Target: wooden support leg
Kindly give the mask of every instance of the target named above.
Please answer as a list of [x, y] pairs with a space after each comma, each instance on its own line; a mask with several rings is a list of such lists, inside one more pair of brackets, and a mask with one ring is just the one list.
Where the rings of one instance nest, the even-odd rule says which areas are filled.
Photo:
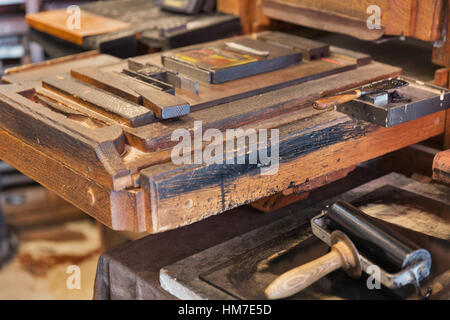
[[[450, 67], [445, 67], [447, 68], [443, 68], [436, 70], [435, 75], [435, 81], [434, 79], [435, 84], [446, 88], [449, 88], [450, 82], [449, 77], [450, 79]], [[450, 149], [450, 110], [446, 110], [445, 124], [445, 128], [444, 137], [443, 148], [444, 150], [449, 149]]]
[[448, 88], [449, 80], [449, 68], [443, 67], [445, 68], [441, 68], [435, 71], [434, 82], [437, 85], [443, 87]]

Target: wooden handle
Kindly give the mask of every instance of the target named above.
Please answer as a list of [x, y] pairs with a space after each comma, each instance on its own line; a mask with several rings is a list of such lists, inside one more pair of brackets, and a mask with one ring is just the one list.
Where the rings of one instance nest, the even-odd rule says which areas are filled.
[[355, 90], [353, 91], [338, 95], [329, 97], [322, 98], [315, 101], [314, 106], [315, 109], [322, 110], [331, 107], [333, 107], [340, 104], [351, 101], [360, 97], [361, 95], [361, 90]]
[[331, 252], [315, 260], [293, 269], [286, 272], [274, 280], [265, 290], [265, 294], [268, 299], [279, 299], [288, 297], [304, 289], [331, 272], [346, 266], [346, 262], [339, 249], [339, 246], [347, 246], [340, 242], [333, 246]]

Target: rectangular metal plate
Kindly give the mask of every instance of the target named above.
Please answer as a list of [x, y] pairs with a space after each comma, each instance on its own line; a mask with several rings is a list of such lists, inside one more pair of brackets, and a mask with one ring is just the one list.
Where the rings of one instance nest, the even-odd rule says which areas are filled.
[[[203, 82], [212, 83], [221, 83], [283, 68], [301, 62], [302, 58], [302, 54], [300, 51], [291, 49], [262, 41], [245, 37], [227, 40], [213, 45], [199, 46], [193, 48], [181, 49], [173, 53], [166, 54], [161, 57], [162, 63], [167, 69], [178, 72], [184, 75]], [[265, 55], [257, 54], [262, 52], [266, 53]]]

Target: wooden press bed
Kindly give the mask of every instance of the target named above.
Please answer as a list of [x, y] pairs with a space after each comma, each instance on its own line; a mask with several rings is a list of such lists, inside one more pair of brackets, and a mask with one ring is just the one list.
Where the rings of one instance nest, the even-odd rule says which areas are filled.
[[[112, 112], [107, 105], [115, 97], [106, 86], [102, 89], [84, 82], [80, 88], [69, 83], [79, 84], [83, 77], [75, 72], [87, 67], [107, 72], [120, 71], [127, 62], [107, 55], [88, 53], [11, 70], [3, 77], [3, 82], [11, 85], [0, 86], [0, 158], [64, 198], [112, 229], [156, 233], [186, 225], [260, 199], [307, 185], [319, 186], [343, 176], [357, 164], [441, 134], [445, 131], [445, 110], [388, 128], [355, 119], [334, 110], [319, 111], [312, 108], [313, 101], [318, 98], [376, 80], [400, 74], [400, 68], [372, 61], [369, 57], [336, 48], [331, 50], [330, 56], [313, 60], [305, 60], [289, 67], [216, 85], [199, 83], [199, 95], [180, 89], [176, 89], [176, 95], [191, 104], [191, 113], [176, 119], [159, 120], [151, 116], [138, 123], [124, 108]], [[170, 160], [171, 147], [177, 142], [171, 141], [171, 134], [175, 129], [184, 128], [192, 131], [195, 120], [202, 120], [203, 129], [216, 128], [222, 131], [229, 128], [279, 129], [280, 166], [276, 175], [260, 175], [258, 165], [175, 165]], [[51, 109], [34, 102], [38, 90], [57, 102]], [[136, 61], [160, 64], [160, 53], [136, 57]], [[76, 111], [76, 116], [63, 110], [64, 106]], [[96, 118], [103, 125], [97, 126], [88, 123]], [[49, 78], [56, 84], [49, 90]]]

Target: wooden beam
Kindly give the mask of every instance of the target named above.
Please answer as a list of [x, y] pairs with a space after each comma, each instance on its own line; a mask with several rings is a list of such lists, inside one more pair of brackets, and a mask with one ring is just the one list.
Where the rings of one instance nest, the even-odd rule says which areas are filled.
[[[238, 165], [231, 166], [221, 165], [210, 167], [203, 165], [193, 165], [177, 166], [170, 163], [155, 166], [142, 170], [142, 182], [149, 193], [155, 231], [164, 231], [188, 224], [276, 193], [304, 182], [385, 154], [443, 133], [445, 112], [444, 111], [389, 128], [380, 127], [362, 122], [358, 125], [349, 118], [333, 121], [313, 134], [306, 129], [311, 127], [311, 123], [305, 124], [303, 135], [300, 127], [298, 137], [284, 140], [280, 132], [280, 151], [281, 161], [277, 175], [260, 175], [260, 168], [248, 166], [243, 167]], [[323, 142], [318, 145], [311, 141], [315, 136]]]
[[[448, 67], [444, 68], [441, 68], [435, 71], [435, 76], [434, 81], [436, 85], [441, 86], [445, 88], [448, 88], [450, 84], [450, 71]], [[446, 122], [444, 136], [443, 149], [450, 149], [450, 110], [446, 110]]]

